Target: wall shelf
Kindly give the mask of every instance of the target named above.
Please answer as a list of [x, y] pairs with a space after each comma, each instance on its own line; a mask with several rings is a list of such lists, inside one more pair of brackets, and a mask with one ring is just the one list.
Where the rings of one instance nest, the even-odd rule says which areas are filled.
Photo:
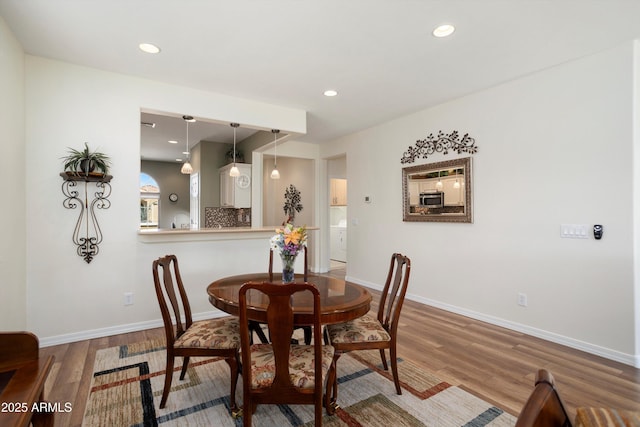
[[102, 242], [103, 236], [97, 218], [95, 209], [108, 209], [112, 203], [107, 199], [111, 193], [111, 187], [110, 182], [113, 177], [109, 175], [91, 173], [87, 175], [70, 172], [61, 172], [60, 175], [63, 179], [62, 192], [65, 197], [62, 205], [68, 209], [81, 208], [78, 217], [72, 237], [73, 242], [77, 247], [77, 254], [82, 257], [89, 264], [99, 252], [99, 246]]

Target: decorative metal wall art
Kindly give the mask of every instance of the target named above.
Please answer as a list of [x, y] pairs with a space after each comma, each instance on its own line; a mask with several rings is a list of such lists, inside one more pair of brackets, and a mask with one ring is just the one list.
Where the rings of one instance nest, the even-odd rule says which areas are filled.
[[[72, 237], [72, 241], [77, 247], [77, 254], [82, 257], [89, 264], [99, 252], [99, 246], [102, 242], [103, 236], [97, 218], [95, 209], [108, 209], [112, 203], [108, 200], [111, 192], [111, 175], [98, 174], [80, 175], [70, 172], [59, 173], [64, 180], [62, 190], [64, 197], [63, 206], [68, 209], [81, 208]], [[84, 188], [81, 187], [84, 182]]]
[[464, 134], [461, 139], [458, 131], [454, 131], [449, 134], [438, 131], [438, 135], [429, 134], [426, 139], [417, 140], [415, 146], [409, 146], [407, 151], [404, 152], [401, 160], [401, 164], [412, 163], [417, 159], [421, 158], [425, 159], [430, 155], [436, 152], [440, 152], [446, 155], [450, 150], [459, 153], [467, 153], [472, 154], [476, 153], [478, 148], [475, 144], [475, 139], [469, 136], [469, 134]]
[[293, 223], [295, 217], [295, 213], [299, 212], [303, 209], [303, 205], [301, 203], [301, 196], [300, 191], [293, 185], [291, 183], [285, 192], [285, 202], [283, 208], [284, 212], [288, 217], [286, 223]]

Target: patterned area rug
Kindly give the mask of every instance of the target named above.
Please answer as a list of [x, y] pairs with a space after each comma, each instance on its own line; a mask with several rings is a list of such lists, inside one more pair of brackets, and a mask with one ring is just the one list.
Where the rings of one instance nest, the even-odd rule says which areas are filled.
[[[83, 422], [83, 426], [242, 426], [242, 419], [232, 419], [229, 412], [229, 372], [227, 363], [219, 359], [192, 358], [186, 379], [179, 381], [179, 368], [182, 362], [178, 359], [171, 390], [165, 409], [158, 409], [164, 380], [165, 354], [163, 343], [148, 341], [131, 345], [109, 348], [97, 352], [90, 394]], [[323, 426], [331, 427], [470, 426], [514, 426], [515, 417], [457, 387], [444, 382], [408, 361], [400, 361], [399, 366], [403, 395], [397, 395], [390, 374], [382, 370], [378, 352], [361, 352], [342, 355], [338, 364], [340, 409], [332, 416], [324, 415]], [[313, 407], [309, 405], [259, 405], [253, 417], [254, 427], [277, 426], [313, 426]], [[242, 403], [242, 378], [238, 382], [237, 402]]]

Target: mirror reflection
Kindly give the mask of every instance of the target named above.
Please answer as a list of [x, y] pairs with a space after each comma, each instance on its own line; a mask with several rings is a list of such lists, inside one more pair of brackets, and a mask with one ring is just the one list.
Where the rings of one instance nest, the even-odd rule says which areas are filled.
[[472, 222], [471, 189], [471, 158], [465, 158], [403, 168], [403, 221], [450, 222]]

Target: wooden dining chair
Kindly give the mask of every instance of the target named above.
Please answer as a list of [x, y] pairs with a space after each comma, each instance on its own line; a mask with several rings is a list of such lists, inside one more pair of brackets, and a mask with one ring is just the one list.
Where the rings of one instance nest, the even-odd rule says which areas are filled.
[[[175, 255], [168, 255], [157, 259], [153, 263], [153, 275], [156, 293], [160, 307], [164, 324], [166, 339], [166, 366], [164, 387], [160, 404], [160, 409], [165, 407], [172, 381], [175, 357], [183, 357], [183, 363], [179, 380], [183, 380], [187, 370], [190, 357], [222, 357], [229, 366], [231, 372], [230, 399], [231, 412], [234, 413], [237, 409], [235, 397], [236, 388], [239, 372], [239, 356], [240, 338], [239, 327], [237, 318], [229, 317], [198, 321], [194, 322], [188, 299], [181, 277], [177, 259]], [[176, 321], [175, 328], [172, 318]]]
[[[410, 259], [402, 254], [394, 253], [391, 258], [389, 270], [379, 304], [377, 318], [368, 314], [352, 321], [333, 325], [326, 325], [325, 330], [325, 340], [335, 348], [335, 362], [344, 353], [356, 350], [362, 350], [379, 349], [384, 369], [388, 370], [385, 349], [389, 349], [393, 378], [397, 394], [402, 394], [398, 375], [396, 345], [397, 341], [398, 323], [408, 284], [410, 273]], [[327, 392], [327, 408], [334, 407], [337, 399], [337, 381], [333, 385], [333, 394], [330, 398]]]
[[[333, 362], [334, 349], [329, 345], [323, 345], [320, 320], [321, 309], [319, 291], [313, 284], [305, 283], [281, 284], [248, 282], [240, 289], [239, 298], [242, 368], [243, 392], [243, 426], [248, 427], [252, 425], [252, 417], [258, 404], [314, 404], [315, 427], [321, 426], [324, 385], [335, 381], [335, 366]], [[294, 328], [293, 319], [292, 296], [299, 292], [306, 292], [313, 301], [313, 309], [308, 316], [308, 320], [313, 326], [313, 345], [290, 344]], [[267, 322], [270, 329], [272, 342], [268, 344], [250, 344], [248, 324], [247, 307], [252, 299], [263, 293], [269, 300], [266, 312]]]
[[516, 422], [516, 427], [571, 427], [572, 423], [556, 387], [554, 378], [550, 372], [544, 369], [540, 369], [537, 373], [535, 381], [535, 386], [532, 392], [519, 415]]

